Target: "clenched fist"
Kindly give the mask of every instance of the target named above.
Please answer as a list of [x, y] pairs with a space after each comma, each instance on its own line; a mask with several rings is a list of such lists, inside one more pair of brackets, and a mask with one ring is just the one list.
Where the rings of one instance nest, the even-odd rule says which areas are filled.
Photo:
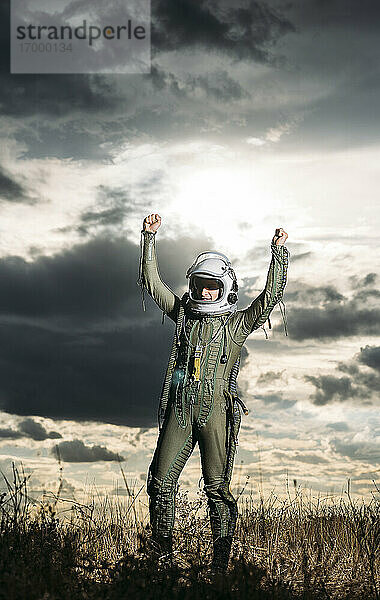
[[275, 230], [275, 234], [272, 240], [272, 242], [276, 245], [284, 245], [288, 236], [288, 235], [284, 230], [283, 228], [278, 228]]
[[161, 218], [159, 214], [154, 214], [154, 213], [149, 215], [144, 219], [143, 223], [143, 227], [144, 231], [148, 231], [154, 233], [157, 231], [161, 224]]

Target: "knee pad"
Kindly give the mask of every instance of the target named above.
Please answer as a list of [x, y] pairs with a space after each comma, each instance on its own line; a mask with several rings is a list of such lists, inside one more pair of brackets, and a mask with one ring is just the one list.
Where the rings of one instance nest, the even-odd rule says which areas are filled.
[[228, 485], [220, 488], [220, 492], [225, 502], [227, 502], [229, 505], [234, 507], [237, 506], [237, 502], [230, 490]]
[[223, 483], [217, 482], [204, 486], [205, 492], [209, 500], [220, 500], [228, 504], [235, 505], [237, 504], [235, 499], [230, 491], [229, 486]]
[[151, 477], [148, 481], [147, 486], [147, 494], [152, 498], [157, 497], [155, 496], [161, 495], [170, 497], [175, 493], [176, 487], [176, 482], [170, 479], [163, 480], [155, 477]]

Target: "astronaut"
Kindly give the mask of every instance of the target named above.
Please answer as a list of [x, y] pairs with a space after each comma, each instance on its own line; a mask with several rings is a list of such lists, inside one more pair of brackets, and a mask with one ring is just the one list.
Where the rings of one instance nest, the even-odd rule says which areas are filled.
[[266, 322], [275, 305], [282, 300], [287, 275], [288, 251], [284, 244], [288, 236], [282, 228], [277, 228], [271, 243], [271, 259], [265, 287], [246, 309], [238, 310], [238, 285], [235, 273], [228, 258], [224, 254], [209, 251], [201, 253], [187, 272], [188, 292], [180, 299], [160, 278], [156, 254], [155, 238], [162, 221], [158, 214], [151, 214], [143, 220], [140, 284], [151, 296], [159, 307], [175, 324], [175, 332], [160, 400], [159, 413], [159, 436], [148, 474], [147, 488], [153, 544], [160, 556], [172, 553], [172, 535], [175, 513], [175, 498], [178, 479], [197, 442], [199, 443], [204, 488], [208, 501], [213, 544], [212, 571], [222, 573], [226, 571], [237, 517], [237, 503], [229, 488], [241, 419], [241, 411], [248, 412], [244, 404], [237, 396], [236, 383], [241, 350], [247, 336]]

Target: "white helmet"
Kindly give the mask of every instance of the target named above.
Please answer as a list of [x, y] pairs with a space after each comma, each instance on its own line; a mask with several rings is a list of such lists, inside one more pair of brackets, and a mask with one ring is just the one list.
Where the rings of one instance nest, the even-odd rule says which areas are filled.
[[[237, 295], [238, 287], [235, 273], [228, 258], [223, 254], [209, 251], [199, 254], [192, 266], [187, 271], [186, 276], [189, 280], [189, 306], [194, 313], [201, 315], [216, 315], [237, 310], [238, 293]], [[199, 294], [199, 279], [214, 279], [218, 283], [219, 291], [219, 297], [215, 300], [202, 300]]]

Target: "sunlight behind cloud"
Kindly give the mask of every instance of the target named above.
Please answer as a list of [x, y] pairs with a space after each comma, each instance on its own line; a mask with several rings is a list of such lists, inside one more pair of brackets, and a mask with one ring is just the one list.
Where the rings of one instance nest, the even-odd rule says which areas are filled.
[[265, 219], [278, 210], [278, 198], [272, 196], [271, 190], [262, 185], [261, 177], [257, 168], [250, 169], [246, 166], [233, 166], [227, 163], [214, 168], [198, 168], [182, 177], [178, 178], [177, 189], [178, 193], [171, 208], [180, 222], [191, 230], [195, 226], [199, 228], [214, 239], [216, 244], [227, 251], [242, 252], [251, 246], [254, 239], [263, 238], [266, 233]]

